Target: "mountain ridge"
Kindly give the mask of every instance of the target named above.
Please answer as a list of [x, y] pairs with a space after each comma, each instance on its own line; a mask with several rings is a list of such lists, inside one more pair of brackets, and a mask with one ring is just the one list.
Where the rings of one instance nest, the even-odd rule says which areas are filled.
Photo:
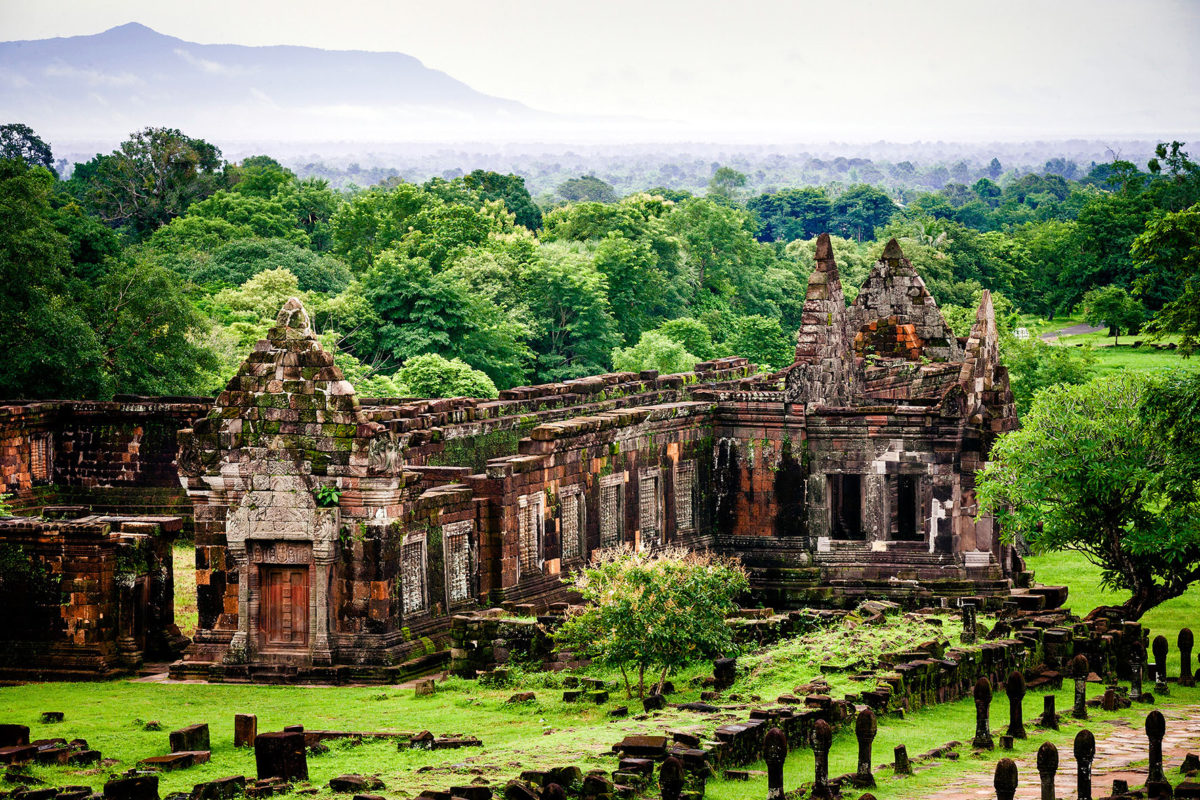
[[502, 132], [507, 128], [524, 128], [556, 118], [516, 101], [485, 94], [405, 53], [356, 50], [331, 50], [295, 45], [198, 44], [132, 22], [92, 35], [0, 42], [0, 111], [11, 121], [22, 121], [54, 137], [125, 135], [147, 125], [169, 125], [223, 138], [275, 136], [354, 138], [386, 137], [400, 139], [445, 134]]

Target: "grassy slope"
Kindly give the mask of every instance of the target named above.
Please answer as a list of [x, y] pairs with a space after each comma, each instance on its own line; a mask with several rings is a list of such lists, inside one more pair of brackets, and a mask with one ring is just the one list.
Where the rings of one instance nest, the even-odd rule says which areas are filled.
[[[744, 710], [725, 720], [671, 710], [648, 720], [610, 720], [606, 711], [627, 701], [618, 693], [603, 707], [562, 704], [557, 675], [533, 675], [520, 687], [495, 689], [455, 679], [433, 696], [415, 697], [412, 690], [395, 687], [299, 687], [138, 683], [121, 681], [93, 684], [44, 684], [0, 688], [3, 721], [30, 724], [35, 737], [78, 736], [120, 763], [98, 771], [38, 767], [34, 772], [51, 783], [101, 785], [107, 774], [129, 768], [139, 759], [167, 752], [167, 731], [196, 722], [210, 723], [214, 761], [198, 768], [162, 775], [162, 793], [188, 790], [196, 783], [229, 774], [254, 774], [253, 753], [232, 748], [233, 714], [258, 713], [260, 730], [277, 730], [289, 723], [319, 728], [474, 734], [484, 740], [485, 748], [455, 751], [399, 751], [387, 741], [352, 747], [335, 744], [330, 753], [309, 759], [313, 786], [323, 787], [331, 777], [348, 772], [382, 775], [389, 797], [471, 781], [477, 768], [485, 778], [499, 784], [525, 769], [569, 764], [615, 768], [607, 749], [627, 733], [685, 729], [708, 734], [716, 724], [745, 716]], [[742, 660], [748, 672], [732, 690], [744, 696], [754, 693], [768, 700], [816, 677], [822, 658], [843, 662], [851, 638], [858, 637], [863, 653], [905, 648], [911, 640], [931, 637], [936, 625], [846, 631], [821, 631]], [[973, 725], [973, 704], [965, 700], [882, 721], [875, 745], [875, 763], [889, 762], [894, 745], [904, 743], [912, 757], [948, 741], [970, 739]], [[1121, 598], [1100, 590], [1097, 570], [1075, 555], [1056, 554], [1031, 560], [1042, 582], [1064, 582], [1072, 587], [1072, 605], [1077, 612]], [[992, 763], [966, 754], [960, 762], [948, 761], [903, 781], [885, 781], [875, 794], [879, 799], [919, 797], [925, 789], [952, 784], [966, 770], [979, 770]], [[1147, 615], [1145, 623], [1171, 636], [1185, 621], [1200, 619], [1200, 588]], [[746, 782], [711, 781], [708, 795], [715, 800], [756, 800], [765, 795], [765, 777]], [[850, 732], [837, 736], [830, 766], [834, 775], [854, 770], [855, 744]], [[788, 759], [787, 786], [812, 779], [812, 753], [801, 749]], [[678, 701], [698, 699], [698, 690], [684, 688], [689, 678], [708, 670], [699, 665], [676, 678]], [[1047, 737], [1068, 749], [1076, 728], [1045, 737], [1038, 733], [1018, 750], [1031, 751]], [[42, 726], [37, 720], [42, 710], [65, 710], [68, 721], [58, 726]], [[504, 701], [520, 688], [537, 691], [537, 702], [509, 707]], [[1175, 688], [1170, 703], [1200, 704], [1200, 691]], [[998, 693], [992, 712], [993, 728], [1008, 715], [1003, 694]], [[831, 676], [835, 697], [851, 689], [844, 676]], [[1026, 702], [1027, 719], [1034, 719], [1042, 701], [1031, 696]], [[163, 731], [144, 732], [141, 722], [152, 719], [161, 722]], [[1056, 693], [1060, 710], [1070, 704], [1070, 689]], [[955, 627], [948, 617], [941, 631], [954, 641]], [[1139, 722], [1145, 709], [1123, 714]], [[1091, 723], [1095, 731], [1109, 730], [1107, 725]], [[1099, 720], [1123, 716], [1095, 713]]]

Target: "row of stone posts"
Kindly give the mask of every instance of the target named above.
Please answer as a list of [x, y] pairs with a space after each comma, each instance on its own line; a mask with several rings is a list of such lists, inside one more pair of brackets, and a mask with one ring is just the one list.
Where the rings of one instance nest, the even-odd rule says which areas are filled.
[[[1172, 791], [1164, 770], [1162, 744], [1165, 734], [1165, 718], [1157, 709], [1149, 713], [1145, 722], [1145, 729], [1149, 743], [1149, 764], [1146, 787], [1148, 797], [1170, 797]], [[1073, 747], [1077, 776], [1077, 796], [1079, 800], [1093, 800], [1092, 789], [1092, 767], [1095, 757], [1096, 745], [1094, 735], [1085, 728], [1076, 735]], [[1052, 743], [1046, 742], [1038, 749], [1036, 761], [1042, 800], [1055, 800], [1055, 777], [1059, 764], [1058, 750]], [[1018, 784], [1017, 766], [1012, 759], [1004, 758], [997, 763], [994, 779], [997, 800], [1013, 800]]]

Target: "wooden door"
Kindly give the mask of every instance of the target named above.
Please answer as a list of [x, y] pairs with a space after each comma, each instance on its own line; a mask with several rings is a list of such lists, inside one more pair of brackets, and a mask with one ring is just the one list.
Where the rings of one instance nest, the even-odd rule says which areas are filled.
[[264, 647], [302, 647], [308, 644], [309, 600], [308, 567], [280, 566], [262, 567], [262, 583], [260, 616]]

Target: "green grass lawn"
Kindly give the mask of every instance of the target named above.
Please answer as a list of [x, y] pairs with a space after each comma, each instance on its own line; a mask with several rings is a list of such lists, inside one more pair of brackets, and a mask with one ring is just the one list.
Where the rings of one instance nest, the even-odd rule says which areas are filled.
[[[234, 713], [256, 713], [261, 732], [299, 723], [311, 729], [471, 734], [483, 739], [484, 748], [452, 751], [401, 751], [391, 741], [334, 742], [329, 753], [309, 758], [311, 785], [325, 798], [329, 779], [343, 773], [378, 774], [388, 786], [382, 794], [400, 800], [426, 788], [443, 789], [482, 777], [499, 786], [523, 770], [568, 765], [615, 769], [610, 746], [628, 734], [686, 730], [708, 737], [717, 725], [745, 718], [751, 705], [716, 716], [669, 709], [642, 720], [609, 718], [608, 711], [620, 704], [639, 709], [618, 690], [601, 706], [562, 703], [560, 675], [518, 673], [518, 686], [498, 689], [459, 679], [444, 681], [433, 696], [417, 697], [410, 687], [306, 687], [112, 682], [33, 684], [0, 688], [1, 721], [29, 724], [35, 737], [82, 737], [116, 763], [93, 769], [37, 767], [31, 772], [51, 784], [102, 786], [107, 777], [134, 766], [139, 759], [168, 752], [168, 731], [193, 723], [208, 722], [212, 736], [212, 761], [206, 765], [161, 775], [161, 793], [189, 791], [195, 783], [235, 774], [254, 775], [253, 752], [232, 748]], [[819, 630], [740, 659], [744, 672], [731, 692], [751, 704], [770, 700], [819, 675], [821, 662], [841, 663], [860, 658], [872, 667], [882, 652], [909, 648], [916, 641], [941, 635], [958, 642], [953, 617], [937, 616], [941, 624], [890, 619], [887, 625]], [[973, 702], [965, 700], [882, 719], [875, 745], [875, 763], [890, 762], [894, 746], [905, 743], [911, 757], [948, 742], [969, 740], [973, 729]], [[1100, 589], [1098, 571], [1077, 554], [1054, 554], [1029, 559], [1041, 582], [1069, 584], [1073, 611], [1082, 615], [1096, 605], [1120, 602], [1124, 596]], [[884, 780], [874, 793], [879, 799], [916, 797], [988, 770], [998, 755], [977, 758], [965, 749], [960, 761], [943, 760], [908, 779]], [[1200, 620], [1200, 587], [1147, 614], [1143, 622], [1172, 642], [1179, 628]], [[708, 795], [716, 800], [757, 800], [766, 794], [765, 777], [741, 783], [717, 778], [710, 782]], [[856, 745], [851, 731], [837, 735], [830, 761], [833, 775], [854, 770]], [[812, 778], [812, 752], [800, 749], [789, 756], [786, 771], [788, 789]], [[677, 703], [699, 699], [690, 678], [709, 672], [710, 664], [699, 664], [674, 678]], [[1060, 733], [1038, 734], [1018, 747], [1018, 753], [1030, 753], [1046, 738], [1067, 749], [1077, 728], [1068, 723]], [[1092, 730], [1108, 730], [1101, 720], [1124, 717], [1139, 725], [1146, 709], [1095, 715]], [[1170, 704], [1200, 705], [1200, 689], [1173, 688]], [[829, 675], [834, 697], [859, 690], [844, 673]], [[504, 702], [518, 689], [537, 692], [537, 701], [512, 706]], [[999, 727], [1007, 714], [1003, 693], [998, 691], [992, 713], [993, 727]], [[38, 719], [45, 710], [65, 711], [65, 723], [45, 726]], [[1041, 699], [1031, 694], [1026, 705], [1027, 720], [1040, 713]], [[1057, 693], [1059, 709], [1069, 706], [1071, 693], [1069, 687]], [[162, 731], [143, 730], [150, 719], [161, 723]], [[611, 680], [613, 673], [591, 672]]]
[[[1066, 585], [1071, 589], [1067, 605], [1079, 616], [1084, 616], [1092, 609], [1101, 605], [1117, 605], [1128, 599], [1129, 592], [1108, 590], [1101, 586], [1099, 569], [1090, 563], [1082, 554], [1075, 552], [1064, 552], [1035, 556], [1027, 559], [1028, 566], [1033, 569], [1038, 582], [1049, 585]], [[1167, 637], [1173, 652], [1179, 629], [1190, 626], [1194, 632], [1200, 632], [1200, 585], [1193, 585], [1187, 593], [1148, 611], [1141, 621], [1152, 630], [1152, 635], [1162, 634]]]

